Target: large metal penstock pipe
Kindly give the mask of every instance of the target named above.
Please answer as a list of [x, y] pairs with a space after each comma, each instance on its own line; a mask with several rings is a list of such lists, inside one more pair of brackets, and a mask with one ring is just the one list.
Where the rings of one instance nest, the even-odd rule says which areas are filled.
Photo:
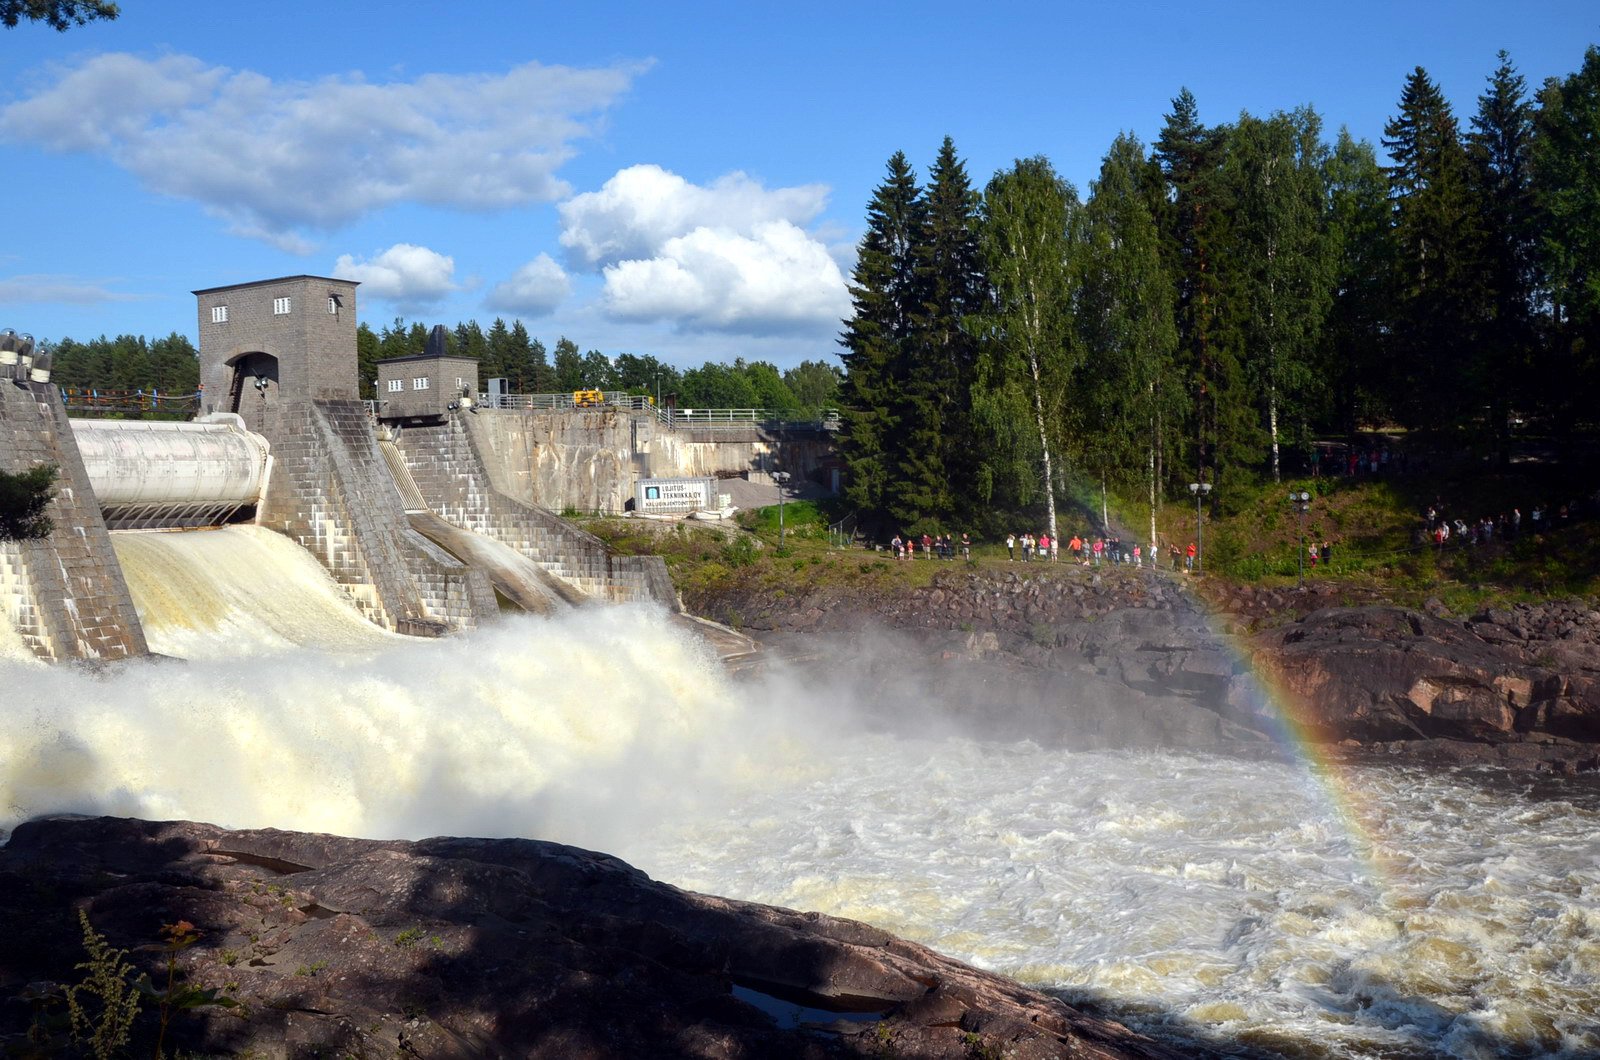
[[246, 429], [237, 415], [223, 414], [188, 423], [75, 419], [70, 422], [92, 486], [111, 529], [179, 528], [221, 525], [260, 501], [269, 468], [269, 448], [266, 440]]

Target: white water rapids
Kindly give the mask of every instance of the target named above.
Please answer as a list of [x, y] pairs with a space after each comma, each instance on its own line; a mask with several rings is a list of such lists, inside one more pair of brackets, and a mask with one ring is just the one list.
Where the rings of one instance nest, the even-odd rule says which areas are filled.
[[604, 849], [680, 886], [860, 918], [1186, 1043], [1337, 1057], [1593, 1055], [1600, 1050], [1600, 793], [1591, 779], [1532, 781], [1496, 773], [1371, 766], [1350, 773], [1361, 807], [1354, 828], [1305, 765], [1164, 753], [1074, 752], [867, 733], [800, 674], [735, 686], [703, 648], [647, 608], [585, 608], [552, 618], [516, 618], [466, 636], [426, 642], [375, 633], [311, 559], [274, 534], [245, 530], [117, 537], [153, 649], [191, 660], [129, 664], [100, 674], [0, 658], [0, 831], [35, 814], [66, 810], [328, 831], [360, 836], [525, 835]]

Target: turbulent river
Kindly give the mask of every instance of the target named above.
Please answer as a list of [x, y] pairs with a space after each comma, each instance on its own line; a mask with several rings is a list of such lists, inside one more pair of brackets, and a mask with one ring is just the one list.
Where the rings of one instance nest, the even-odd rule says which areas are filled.
[[309, 557], [264, 531], [117, 537], [154, 650], [191, 660], [132, 664], [100, 675], [17, 659], [16, 636], [0, 629], [0, 830], [40, 812], [100, 812], [380, 836], [525, 835], [605, 849], [678, 886], [863, 919], [1183, 1043], [1321, 1057], [1592, 1055], [1600, 1051], [1600, 789], [1590, 779], [1560, 780], [1382, 765], [1326, 769], [1288, 749], [1280, 760], [1249, 761], [1175, 753], [1068, 751], [870, 732], [800, 673], [736, 687], [701, 647], [646, 608], [584, 608], [553, 619], [515, 618], [467, 636], [423, 642], [374, 633]]

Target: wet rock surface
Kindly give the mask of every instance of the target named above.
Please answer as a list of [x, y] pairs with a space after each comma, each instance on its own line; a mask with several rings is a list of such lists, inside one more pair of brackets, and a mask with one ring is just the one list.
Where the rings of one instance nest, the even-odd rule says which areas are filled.
[[1265, 745], [1287, 712], [1289, 720], [1317, 741], [1435, 760], [1572, 771], [1600, 767], [1600, 611], [1585, 602], [1548, 602], [1457, 617], [1440, 604], [1420, 610], [1394, 607], [1336, 583], [1270, 590], [1208, 583], [1203, 603], [1184, 577], [1125, 568], [1019, 563], [1014, 570], [942, 570], [928, 587], [889, 593], [837, 589], [779, 596], [729, 593], [693, 601], [716, 619], [738, 623], [781, 656], [869, 689], [864, 699], [883, 715], [915, 717], [919, 704], [945, 703], [956, 725], [970, 735], [1050, 741], [1077, 748], [1152, 746], [1222, 749]]
[[[84, 978], [78, 910], [138, 967], [165, 984], [161, 926], [187, 920], [201, 939], [177, 955], [179, 984], [222, 991], [240, 1006], [191, 1008], [174, 1016], [165, 1049], [260, 1056], [587, 1057], [1175, 1057], [1183, 1054], [998, 976], [979, 971], [861, 923], [686, 892], [657, 882], [609, 855], [538, 841], [441, 838], [411, 843], [106, 818], [55, 818], [21, 824], [0, 853], [0, 1052], [27, 1034], [65, 1034], [35, 1014], [56, 985]], [[148, 1050], [156, 1017], [149, 1002], [135, 1042]]]

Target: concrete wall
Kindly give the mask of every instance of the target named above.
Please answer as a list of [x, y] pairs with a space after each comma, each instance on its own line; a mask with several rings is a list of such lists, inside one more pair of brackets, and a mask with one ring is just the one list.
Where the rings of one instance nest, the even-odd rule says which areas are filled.
[[492, 589], [484, 575], [460, 563], [409, 528], [400, 495], [382, 459], [363, 404], [355, 401], [287, 402], [280, 407], [278, 437], [272, 438], [274, 466], [257, 522], [286, 534], [315, 555], [371, 621], [397, 632], [424, 635], [473, 626], [498, 612]]
[[657, 423], [653, 417], [635, 417], [622, 410], [518, 410], [482, 409], [474, 416], [473, 431], [487, 454], [492, 454], [503, 473], [506, 494], [517, 500], [554, 510], [623, 511], [632, 495], [635, 478], [686, 478], [736, 475], [751, 471], [787, 470], [799, 480], [809, 479], [832, 455], [832, 437], [817, 431], [773, 429], [756, 426], [733, 430], [671, 429]]
[[542, 508], [512, 498], [514, 461], [505, 460], [487, 444], [496, 431], [493, 419], [463, 411], [442, 424], [409, 426], [400, 431], [395, 441], [427, 505], [449, 523], [487, 536], [512, 548], [586, 595], [617, 601], [656, 601], [676, 611], [679, 605], [663, 562], [657, 557], [626, 557], [613, 554], [603, 542]]
[[54, 528], [48, 537], [38, 541], [0, 542], [0, 604], [36, 656], [53, 661], [127, 658], [147, 654], [145, 637], [56, 387], [47, 383], [16, 384], [0, 380], [0, 470], [15, 473], [46, 463], [59, 468], [55, 495], [47, 511]]

